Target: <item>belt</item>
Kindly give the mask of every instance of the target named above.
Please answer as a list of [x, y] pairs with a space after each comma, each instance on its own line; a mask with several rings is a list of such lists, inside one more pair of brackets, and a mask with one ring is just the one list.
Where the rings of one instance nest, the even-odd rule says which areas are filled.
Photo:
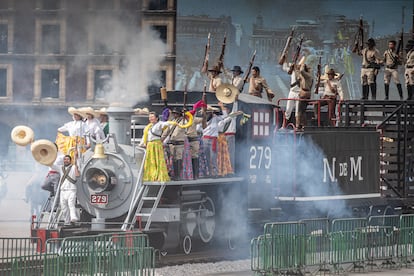
[[391, 69], [397, 69], [397, 66], [386, 66], [386, 68]]
[[215, 136], [203, 136], [203, 138], [208, 139], [213, 139], [213, 140], [218, 138]]
[[48, 174], [59, 174], [59, 172], [55, 171], [49, 171]]
[[414, 65], [406, 65], [407, 66], [405, 67], [409, 69], [414, 68]]
[[311, 91], [309, 90], [311, 89], [306, 89], [302, 88], [301, 90], [307, 92]]
[[177, 145], [184, 145], [184, 141], [169, 141], [168, 144]]
[[227, 132], [226, 131], [225, 136], [233, 136], [236, 134], [233, 132]]
[[159, 140], [161, 139], [156, 139], [152, 140], [147, 142], [150, 142], [161, 141]]
[[260, 97], [262, 97], [261, 92], [249, 92], [249, 94], [254, 96], [262, 98]]
[[188, 141], [191, 142], [198, 141], [198, 137], [188, 137]]

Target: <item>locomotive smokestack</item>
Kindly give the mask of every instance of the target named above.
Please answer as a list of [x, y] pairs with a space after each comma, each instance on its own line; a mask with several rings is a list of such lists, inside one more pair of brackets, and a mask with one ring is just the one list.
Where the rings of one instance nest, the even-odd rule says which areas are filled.
[[126, 107], [122, 107], [110, 106], [107, 110], [108, 115], [109, 119], [110, 132], [115, 134], [118, 143], [122, 144], [131, 145], [131, 117], [133, 113], [133, 109]]

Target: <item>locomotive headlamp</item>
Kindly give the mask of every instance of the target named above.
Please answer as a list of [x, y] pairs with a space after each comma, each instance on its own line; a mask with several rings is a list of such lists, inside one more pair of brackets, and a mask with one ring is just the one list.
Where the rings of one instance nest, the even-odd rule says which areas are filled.
[[103, 143], [97, 143], [95, 147], [94, 154], [92, 157], [92, 158], [97, 159], [101, 159], [106, 158], [106, 156], [104, 152], [104, 148], [102, 144]]
[[86, 181], [90, 189], [97, 193], [107, 191], [109, 191], [113, 189], [116, 183], [116, 179], [114, 173], [111, 171], [107, 169], [93, 168], [91, 168], [87, 170], [86, 175]]

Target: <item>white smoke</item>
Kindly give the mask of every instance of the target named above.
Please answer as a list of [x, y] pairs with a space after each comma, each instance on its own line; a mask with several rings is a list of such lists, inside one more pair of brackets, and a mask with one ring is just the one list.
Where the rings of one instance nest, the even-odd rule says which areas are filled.
[[[161, 86], [166, 84], [163, 84], [158, 73], [161, 63], [165, 57], [166, 49], [166, 45], [161, 40], [158, 33], [148, 27], [139, 28], [134, 20], [119, 20], [115, 18], [101, 16], [97, 16], [93, 18], [89, 18], [86, 24], [87, 31], [92, 37], [94, 49], [89, 49], [89, 54], [100, 55], [108, 55], [108, 58], [104, 65], [110, 64], [115, 68], [106, 81], [103, 100], [109, 104], [126, 106], [131, 107], [140, 101], [144, 101], [148, 99], [148, 86], [153, 85]], [[76, 50], [75, 59], [72, 65], [74, 69], [84, 67], [87, 62], [92, 57], [89, 55], [85, 55], [85, 50], [89, 47], [83, 40], [75, 46]], [[98, 91], [95, 86], [95, 93]], [[75, 72], [69, 72], [70, 75]]]

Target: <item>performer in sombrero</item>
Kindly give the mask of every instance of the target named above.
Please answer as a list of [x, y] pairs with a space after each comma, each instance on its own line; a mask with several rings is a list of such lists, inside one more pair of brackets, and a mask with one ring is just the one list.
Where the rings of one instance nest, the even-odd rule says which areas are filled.
[[[81, 152], [84, 152], [88, 146], [85, 141], [85, 137], [87, 133], [87, 125], [83, 122], [82, 117], [82, 113], [77, 109], [73, 107], [69, 107], [68, 111], [72, 116], [73, 120], [69, 122], [58, 128], [58, 134], [56, 140], [56, 144], [58, 145], [59, 149], [63, 154], [67, 154], [71, 155], [72, 160], [74, 160], [74, 151], [80, 149]], [[62, 135], [65, 132], [67, 132], [69, 136]]]

